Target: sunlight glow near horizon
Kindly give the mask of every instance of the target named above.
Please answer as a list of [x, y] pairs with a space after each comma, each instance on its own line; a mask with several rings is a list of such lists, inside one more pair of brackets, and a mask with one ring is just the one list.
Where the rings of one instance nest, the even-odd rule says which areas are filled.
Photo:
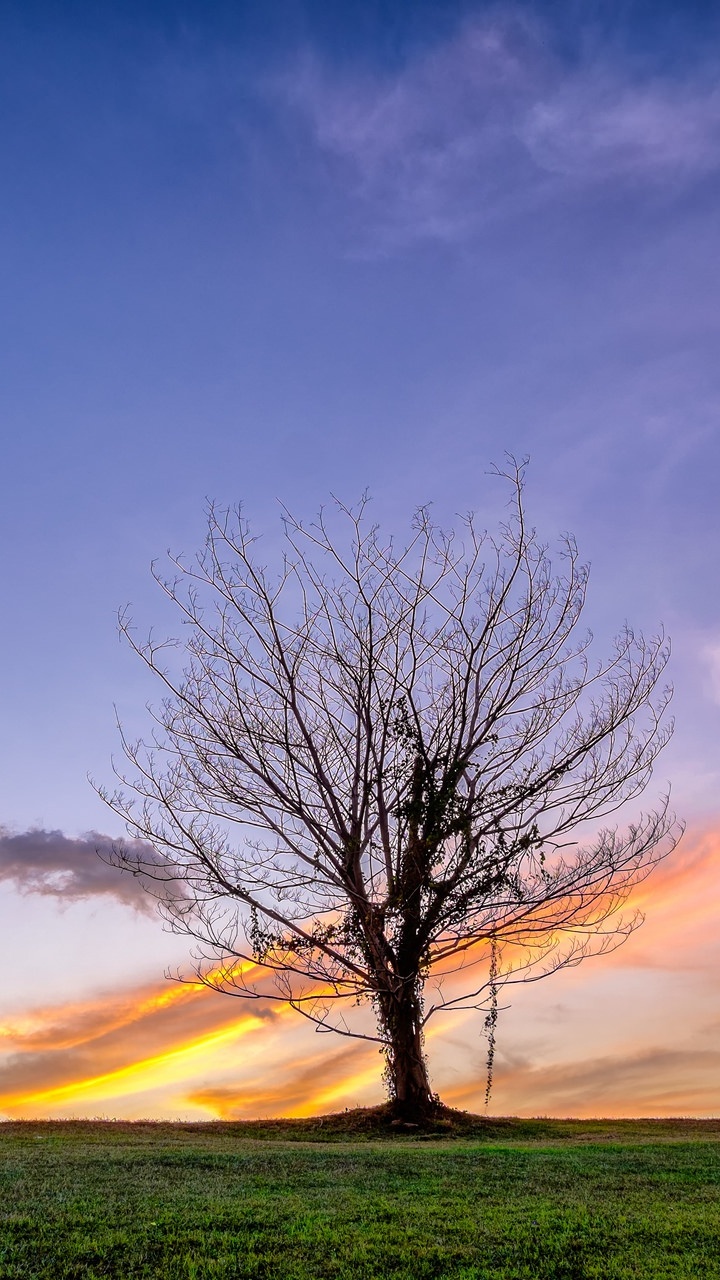
[[[273, 1003], [270, 1019], [247, 1012], [237, 1016], [236, 1003], [197, 984], [159, 987], [151, 992], [116, 992], [119, 1014], [115, 1017], [107, 994], [96, 1006], [98, 1025], [94, 1031], [93, 1005], [48, 1008], [2, 1028], [16, 1063], [17, 1084], [0, 1095], [0, 1108], [8, 1117], [95, 1116], [100, 1102], [114, 1115], [145, 1117], [150, 1098], [158, 1114], [171, 1118], [252, 1118], [258, 1105], [262, 1114], [277, 1114], [282, 1096], [289, 1100], [281, 1114], [302, 1117], [349, 1105], [381, 1100], [379, 1046], [360, 1042], [348, 1049], [348, 1042], [330, 1034], [317, 1037], [289, 1007]], [[664, 863], [654, 880], [639, 887], [635, 904], [650, 912], [651, 928], [641, 930], [612, 956], [539, 984], [531, 993], [514, 991], [509, 1000], [525, 1012], [517, 1022], [512, 1009], [501, 1017], [492, 1111], [536, 1114], [532, 1099], [552, 1095], [553, 1079], [564, 1072], [576, 1100], [572, 1114], [597, 1115], [591, 1084], [583, 1097], [582, 1076], [593, 1061], [576, 1052], [558, 1062], [556, 1045], [542, 1045], [541, 1060], [530, 1071], [521, 1047], [528, 1010], [541, 1019], [551, 1014], [559, 995], [570, 1005], [595, 990], [599, 1004], [628, 988], [632, 973], [663, 976], [663, 987], [720, 961], [713, 903], [720, 888], [720, 833], [711, 831], [689, 841], [676, 863]], [[679, 1090], [657, 1090], [653, 1050], [642, 1042], [642, 1013], [633, 1002], [615, 1011], [614, 1036], [627, 1077], [628, 1103], [613, 1095], [612, 1114], [638, 1114], [637, 1073], [647, 1071], [646, 1114], [708, 1114], [707, 1076], [720, 1060], [720, 1033], [708, 1038], [701, 1000], [673, 1013], [678, 1032], [697, 1041], [698, 1070], [688, 1060], [674, 1065], [685, 1081], [686, 1105]], [[434, 1076], [442, 1078], [442, 1096], [452, 1105], [482, 1110], [485, 1052], [480, 1016], [465, 1012], [439, 1017], [428, 1026], [428, 1052]], [[93, 1074], [52, 1081], [68, 1069], [68, 1049], [79, 1048], [81, 1064], [106, 1058], [108, 1029], [116, 1036], [109, 1058], [133, 1057]], [[44, 1054], [41, 1086], [28, 1089], [20, 1063], [25, 1054], [34, 1059]], [[649, 1031], [661, 1012], [647, 984]], [[169, 1027], [162, 1022], [169, 1010], [184, 1010]], [[577, 1062], [578, 1085], [568, 1068], [573, 1058]], [[217, 1089], [202, 1083], [213, 1078], [221, 1080]], [[73, 1016], [79, 1022], [76, 1035], [70, 1030]]]
[[235, 1042], [263, 1025], [262, 1020], [246, 1014], [228, 1027], [177, 1048], [168, 1050], [98, 1076], [24, 1095], [0, 1095], [0, 1106], [18, 1108], [29, 1106], [34, 1109], [57, 1102], [78, 1102], [85, 1105], [174, 1082], [193, 1066], [192, 1059], [213, 1050], [222, 1043]]

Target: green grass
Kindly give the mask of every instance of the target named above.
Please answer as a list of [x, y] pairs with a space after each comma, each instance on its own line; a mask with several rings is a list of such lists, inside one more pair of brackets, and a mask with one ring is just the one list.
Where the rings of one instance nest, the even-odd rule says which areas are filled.
[[442, 1276], [460, 1280], [610, 1280], [720, 1277], [720, 1125], [716, 1122], [591, 1122], [459, 1120], [442, 1134], [393, 1135], [363, 1114], [317, 1122], [197, 1125], [85, 1123], [0, 1123], [0, 1278], [81, 1277], [306, 1280], [421, 1280]]

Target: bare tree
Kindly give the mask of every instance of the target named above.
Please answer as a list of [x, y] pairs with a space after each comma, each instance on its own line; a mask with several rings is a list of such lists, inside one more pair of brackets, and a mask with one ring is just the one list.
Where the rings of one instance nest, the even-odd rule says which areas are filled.
[[[115, 850], [117, 865], [160, 881], [158, 892], [173, 927], [197, 939], [197, 976], [216, 989], [249, 998], [281, 998], [325, 1030], [377, 1039], [386, 1054], [386, 1076], [395, 1112], [406, 1120], [426, 1116], [435, 1106], [424, 1055], [424, 1028], [440, 1009], [481, 1008], [492, 1037], [500, 987], [547, 974], [618, 945], [639, 921], [617, 914], [631, 890], [674, 845], [677, 833], [665, 797], [654, 812], [638, 814], [622, 833], [606, 819], [642, 792], [672, 727], [662, 720], [670, 693], [659, 686], [669, 650], [662, 636], [648, 641], [624, 627], [607, 662], [590, 665], [588, 635], [577, 634], [588, 578], [571, 537], [562, 540], [558, 572], [522, 512], [523, 469], [513, 464], [503, 476], [512, 487], [511, 513], [495, 538], [479, 531], [474, 517], [463, 518], [461, 536], [442, 531], [425, 507], [416, 512], [408, 544], [398, 549], [369, 521], [366, 498], [354, 510], [337, 503], [307, 528], [285, 512], [286, 553], [279, 575], [268, 574], [241, 513], [210, 512], [206, 549], [190, 564], [174, 559], [171, 578], [155, 577], [190, 627], [182, 673], [170, 669], [165, 644], [138, 644], [126, 616], [121, 629], [165, 688], [151, 745], [123, 743], [133, 771], [106, 800], [155, 851], [152, 863], [133, 845]], [[352, 1021], [351, 1007], [368, 1000], [376, 1011], [376, 1036]]]

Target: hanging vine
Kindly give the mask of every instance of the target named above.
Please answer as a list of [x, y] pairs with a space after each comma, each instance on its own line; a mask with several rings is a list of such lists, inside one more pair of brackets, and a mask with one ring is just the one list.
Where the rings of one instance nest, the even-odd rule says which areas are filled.
[[491, 937], [491, 944], [489, 979], [490, 1003], [484, 1022], [484, 1030], [488, 1040], [486, 1067], [485, 1109], [488, 1109], [493, 1084], [496, 1043], [496, 1032], [498, 1016], [498, 995], [499, 949], [496, 937]]

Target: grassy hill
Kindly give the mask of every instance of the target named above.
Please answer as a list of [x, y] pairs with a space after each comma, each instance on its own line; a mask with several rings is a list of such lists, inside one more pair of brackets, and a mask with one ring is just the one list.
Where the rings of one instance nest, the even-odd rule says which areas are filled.
[[429, 1280], [430, 1276], [462, 1280], [641, 1280], [720, 1277], [720, 1121], [661, 1120], [581, 1121], [488, 1119], [447, 1111], [432, 1131], [399, 1131], [381, 1108], [307, 1120], [193, 1124], [98, 1122], [0, 1123], [0, 1278], [168, 1277], [172, 1280]]

